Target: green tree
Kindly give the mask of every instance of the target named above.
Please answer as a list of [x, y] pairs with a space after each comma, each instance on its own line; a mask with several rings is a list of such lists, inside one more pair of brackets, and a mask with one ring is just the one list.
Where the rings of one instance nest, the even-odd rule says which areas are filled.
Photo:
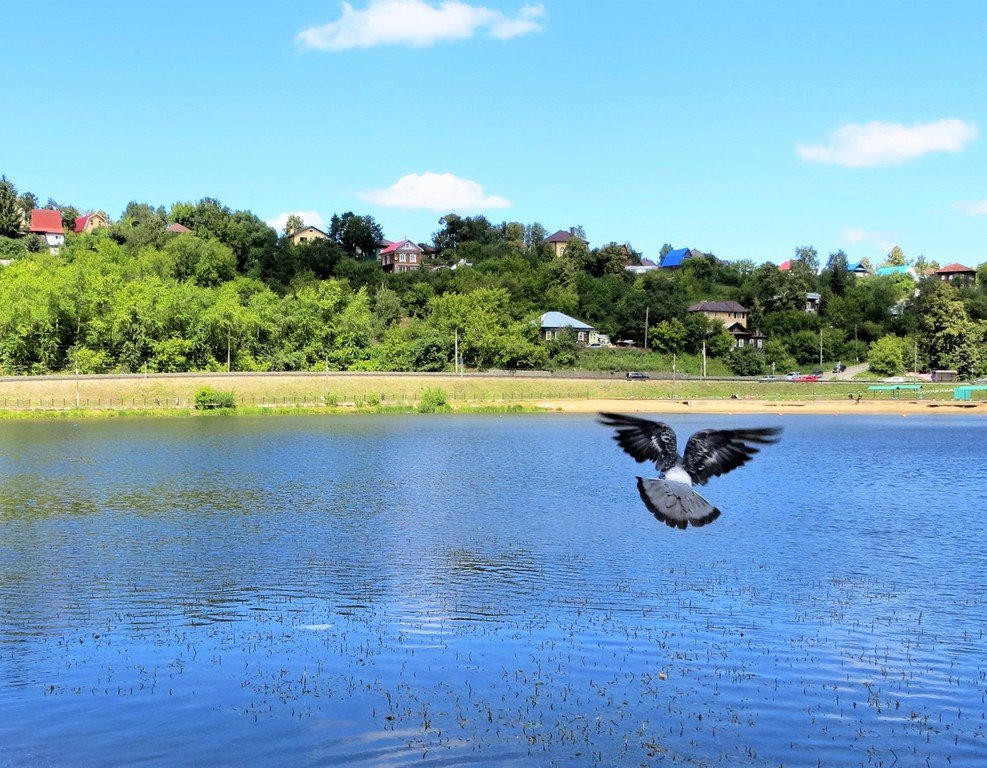
[[740, 376], [758, 376], [764, 373], [765, 367], [765, 358], [763, 353], [751, 346], [732, 349], [727, 356], [727, 362], [734, 374]]
[[902, 250], [899, 246], [895, 245], [887, 255], [883, 264], [887, 266], [907, 266], [907, 260]]
[[383, 229], [370, 215], [359, 216], [351, 212], [346, 212], [341, 215], [333, 215], [328, 232], [330, 238], [341, 246], [345, 253], [354, 258], [368, 258], [374, 256], [383, 238]]
[[904, 359], [901, 341], [897, 336], [884, 336], [871, 344], [868, 353], [868, 363], [872, 371], [881, 375], [891, 376], [901, 373], [904, 369]]
[[659, 352], [667, 354], [682, 352], [687, 333], [686, 327], [678, 318], [668, 320], [662, 320], [650, 329], [648, 336], [648, 342], [649, 346]]
[[846, 291], [851, 278], [848, 271], [848, 259], [846, 255], [842, 250], [830, 254], [829, 256], [824, 274], [825, 281], [832, 293], [838, 296], [842, 296]]
[[302, 218], [296, 214], [290, 214], [287, 218], [284, 227], [284, 234], [287, 236], [295, 232], [304, 228], [305, 224]]
[[972, 376], [979, 371], [984, 352], [982, 326], [970, 320], [965, 306], [953, 287], [939, 282], [923, 316], [922, 344], [932, 369], [955, 369], [964, 377]]
[[818, 251], [809, 244], [808, 246], [799, 246], [795, 248], [795, 260], [803, 265], [811, 274], [815, 274], [819, 269]]
[[[583, 249], [579, 249], [584, 253], [582, 266], [587, 272], [595, 277], [601, 277], [607, 274], [618, 275], [623, 273], [626, 262], [629, 256], [629, 249], [625, 246], [612, 242], [602, 247], [590, 250], [583, 245]], [[583, 242], [574, 237], [570, 242]], [[562, 255], [568, 257], [565, 250]], [[566, 249], [570, 248], [568, 243]]]
[[22, 210], [19, 204], [16, 188], [5, 176], [0, 176], [0, 236], [11, 238], [19, 235], [22, 221]]

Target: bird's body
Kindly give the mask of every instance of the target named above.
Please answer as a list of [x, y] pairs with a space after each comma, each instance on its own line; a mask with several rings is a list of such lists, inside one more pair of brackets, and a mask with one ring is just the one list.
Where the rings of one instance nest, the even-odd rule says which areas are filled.
[[676, 433], [666, 424], [632, 416], [602, 412], [600, 422], [616, 429], [614, 439], [626, 453], [639, 462], [653, 461], [660, 476], [655, 479], [637, 478], [638, 491], [642, 500], [655, 517], [671, 527], [703, 526], [719, 517], [720, 511], [694, 489], [694, 485], [705, 485], [711, 477], [722, 475], [746, 463], [760, 450], [755, 446], [774, 443], [781, 428], [761, 428], [734, 430], [701, 430], [690, 437], [682, 454], [678, 454]]

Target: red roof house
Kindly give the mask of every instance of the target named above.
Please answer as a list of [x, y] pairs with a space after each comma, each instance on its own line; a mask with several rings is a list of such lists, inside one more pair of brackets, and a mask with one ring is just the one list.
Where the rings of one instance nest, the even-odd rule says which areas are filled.
[[64, 244], [65, 235], [62, 223], [61, 213], [57, 210], [41, 209], [33, 209], [31, 215], [30, 232], [44, 238], [51, 253], [57, 253], [59, 247]]
[[381, 250], [378, 257], [382, 270], [389, 272], [403, 272], [417, 269], [422, 266], [424, 252], [419, 246], [408, 239], [391, 243]]
[[939, 269], [936, 274], [940, 280], [955, 283], [967, 285], [972, 285], [976, 279], [976, 270], [957, 263], [953, 263]]
[[34, 209], [31, 213], [31, 219], [30, 232], [36, 234], [60, 234], [64, 235], [61, 214], [59, 210], [39, 209]]
[[76, 218], [73, 233], [91, 232], [98, 228], [107, 226], [108, 222], [105, 215], [99, 212], [95, 212], [82, 216]]

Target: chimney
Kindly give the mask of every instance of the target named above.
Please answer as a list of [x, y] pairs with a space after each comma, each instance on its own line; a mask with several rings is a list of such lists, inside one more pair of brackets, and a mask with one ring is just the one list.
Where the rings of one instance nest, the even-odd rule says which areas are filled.
[[576, 231], [575, 227], [570, 227], [570, 233], [573, 237], [574, 236], [576, 235]]

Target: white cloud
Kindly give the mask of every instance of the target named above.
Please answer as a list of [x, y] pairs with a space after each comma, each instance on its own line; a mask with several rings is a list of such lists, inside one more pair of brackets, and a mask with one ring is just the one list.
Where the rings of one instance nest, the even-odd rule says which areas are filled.
[[895, 233], [887, 232], [875, 232], [853, 227], [845, 227], [840, 231], [841, 244], [850, 245], [870, 245], [878, 251], [886, 254], [897, 244]]
[[303, 48], [336, 51], [392, 44], [422, 47], [432, 46], [437, 42], [469, 39], [482, 29], [491, 37], [502, 40], [540, 31], [545, 13], [544, 5], [524, 5], [515, 17], [510, 17], [499, 11], [457, 0], [444, 0], [436, 4], [422, 0], [371, 0], [365, 9], [356, 9], [348, 2], [342, 2], [342, 15], [337, 21], [303, 30], [296, 36], [296, 43]]
[[422, 174], [410, 174], [403, 176], [396, 182], [386, 189], [368, 191], [359, 195], [363, 200], [383, 206], [411, 210], [427, 210], [440, 212], [461, 211], [476, 211], [485, 209], [506, 208], [511, 206], [510, 201], [500, 196], [485, 195], [482, 187], [474, 181], [459, 178], [452, 174], [427, 172]]
[[267, 224], [280, 232], [284, 229], [286, 223], [289, 216], [294, 215], [299, 216], [303, 221], [306, 226], [314, 226], [321, 229], [325, 229], [325, 223], [322, 217], [315, 211], [291, 211], [279, 213], [275, 218], [266, 221]]
[[962, 201], [954, 203], [953, 206], [962, 212], [970, 216], [987, 215], [987, 199], [976, 201]]
[[797, 145], [797, 152], [802, 161], [835, 164], [850, 168], [893, 165], [934, 152], [959, 152], [970, 142], [978, 137], [977, 127], [960, 119], [943, 119], [934, 122], [914, 124], [910, 126], [874, 121], [863, 124], [851, 124], [843, 126], [830, 134], [828, 144]]

